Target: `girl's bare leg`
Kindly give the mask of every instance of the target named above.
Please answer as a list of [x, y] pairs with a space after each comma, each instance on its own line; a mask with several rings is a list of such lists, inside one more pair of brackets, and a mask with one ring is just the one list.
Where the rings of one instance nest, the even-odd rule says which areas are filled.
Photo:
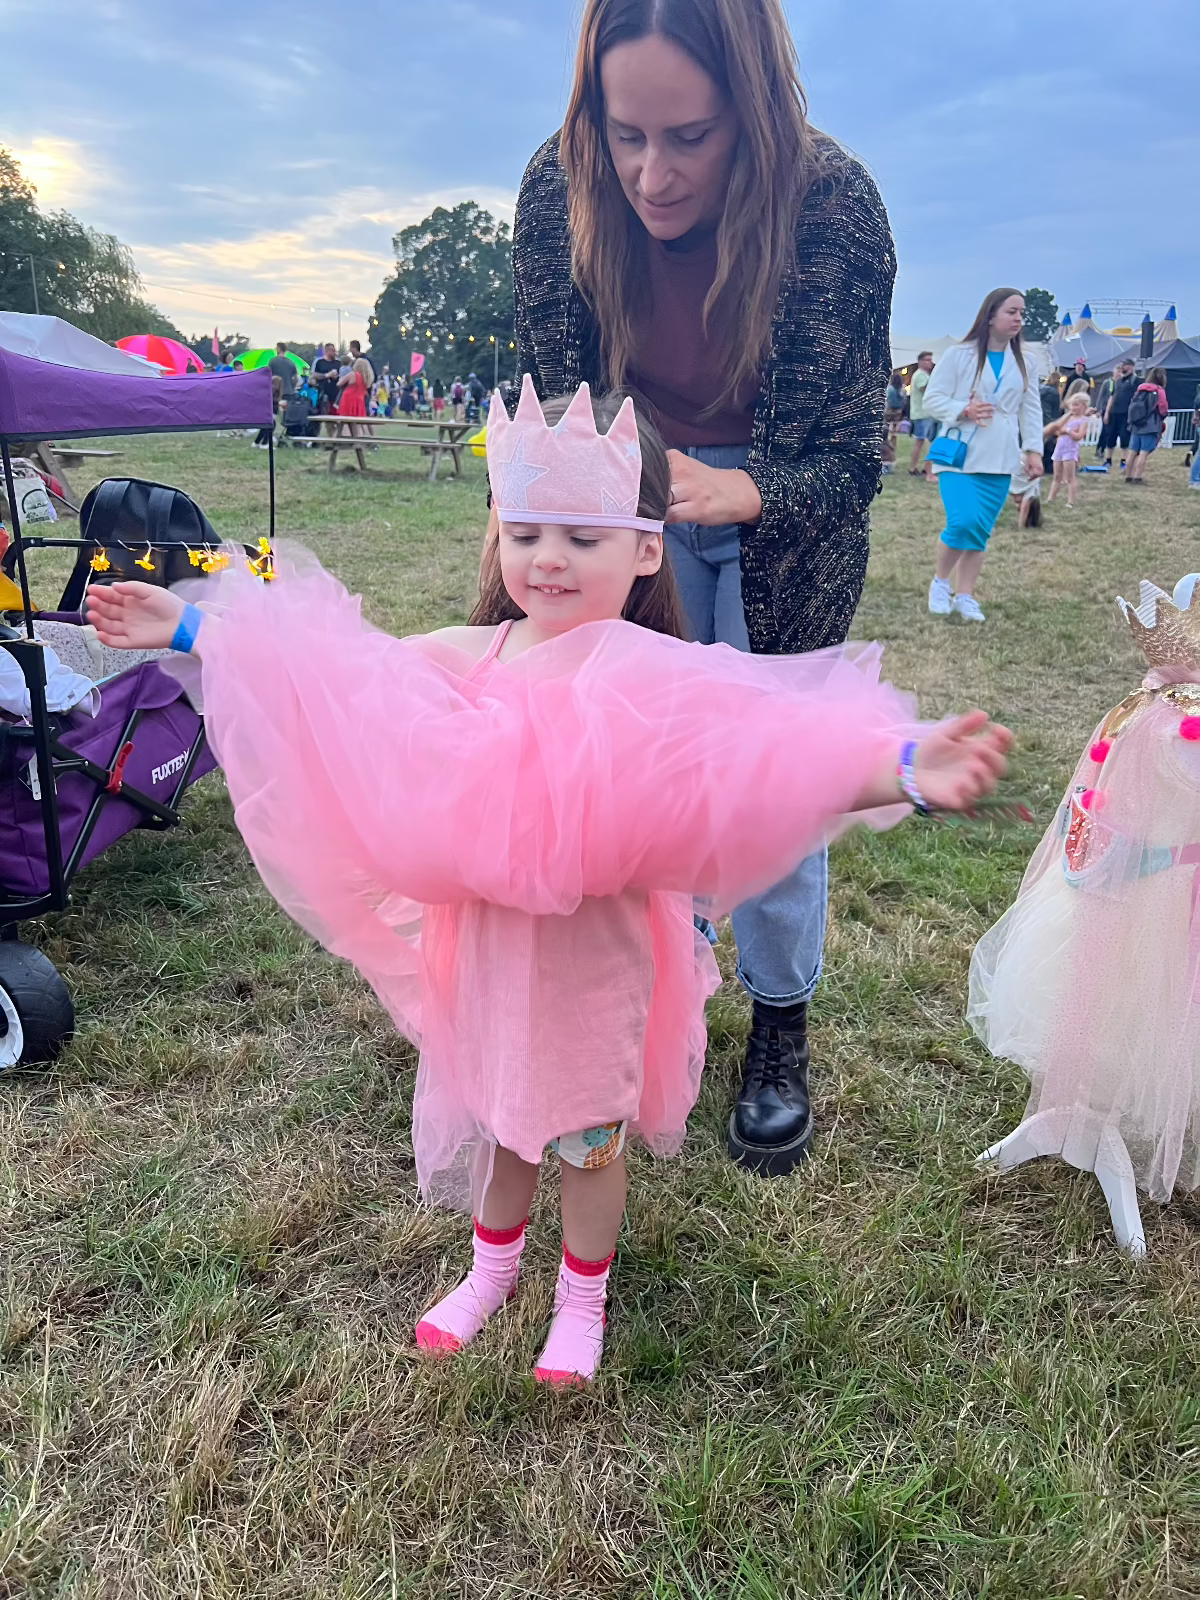
[[1052, 502], [1056, 499], [1059, 487], [1062, 481], [1062, 474], [1064, 463], [1060, 461], [1054, 461], [1053, 479], [1048, 498], [1048, 502]]
[[603, 1260], [613, 1254], [625, 1209], [627, 1184], [625, 1155], [623, 1151], [618, 1158], [599, 1170], [581, 1169], [561, 1162], [561, 1206], [564, 1243], [573, 1256], [591, 1262]]
[[1076, 463], [1072, 461], [1062, 462], [1064, 469], [1064, 476], [1067, 494], [1068, 507], [1073, 508], [1075, 504], [1076, 482]]
[[528, 1163], [506, 1148], [498, 1146], [494, 1155], [492, 1176], [483, 1199], [479, 1220], [489, 1230], [507, 1230], [518, 1226], [528, 1218], [533, 1197], [536, 1190], [539, 1169], [537, 1165]]

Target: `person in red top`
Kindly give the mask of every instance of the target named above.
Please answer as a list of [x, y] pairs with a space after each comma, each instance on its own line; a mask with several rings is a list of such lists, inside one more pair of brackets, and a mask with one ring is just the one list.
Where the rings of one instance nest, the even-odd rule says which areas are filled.
[[1157, 448], [1163, 429], [1168, 410], [1165, 370], [1160, 367], [1151, 369], [1130, 400], [1128, 416], [1130, 431], [1130, 456], [1125, 480], [1127, 484], [1142, 483], [1147, 457]]

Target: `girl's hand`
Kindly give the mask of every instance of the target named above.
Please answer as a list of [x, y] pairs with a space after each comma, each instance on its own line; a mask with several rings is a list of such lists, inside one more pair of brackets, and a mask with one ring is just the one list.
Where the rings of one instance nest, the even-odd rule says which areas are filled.
[[169, 648], [184, 610], [184, 601], [166, 589], [134, 581], [89, 587], [87, 597], [86, 618], [95, 627], [102, 644], [119, 649]]
[[967, 810], [977, 801], [993, 791], [1007, 769], [1006, 754], [1014, 738], [1007, 728], [990, 722], [985, 712], [976, 710], [938, 725], [918, 742], [913, 767], [917, 787], [929, 806], [939, 810]]
[[758, 522], [762, 514], [761, 496], [752, 478], [743, 470], [713, 468], [678, 450], [669, 450], [667, 454], [671, 473], [671, 501], [666, 517], [667, 523], [693, 523], [703, 527]]
[[[976, 710], [938, 725], [917, 742], [913, 771], [916, 785], [931, 810], [969, 810], [976, 801], [993, 791], [1007, 767], [1005, 756], [1014, 739], [1008, 729], [990, 722], [985, 712]], [[864, 810], [902, 803], [907, 799], [900, 786], [898, 774], [901, 746], [893, 745], [857, 799], [854, 809]]]

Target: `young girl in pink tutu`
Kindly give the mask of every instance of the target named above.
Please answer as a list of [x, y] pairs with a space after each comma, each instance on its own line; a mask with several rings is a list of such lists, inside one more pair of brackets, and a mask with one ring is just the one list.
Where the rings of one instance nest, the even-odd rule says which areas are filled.
[[693, 929], [693, 896], [714, 916], [777, 881], [855, 812], [887, 827], [913, 803], [960, 809], [993, 788], [1010, 738], [978, 711], [917, 735], [908, 703], [877, 679], [879, 649], [854, 645], [804, 658], [764, 658], [685, 642], [662, 538], [671, 489], [665, 449], [631, 407], [592, 402], [586, 388], [543, 413], [527, 377], [515, 421], [493, 406], [488, 433], [489, 473], [501, 531], [485, 557], [481, 600], [470, 625], [399, 641], [365, 625], [357, 601], [304, 554], [282, 555], [270, 586], [235, 568], [220, 577], [214, 617], [164, 590], [129, 582], [92, 590], [89, 612], [104, 642], [130, 648], [163, 643], [201, 655], [206, 719], [251, 856], [282, 906], [331, 950], [355, 963], [420, 1052], [412, 1130], [421, 1193], [474, 1211], [474, 1263], [464, 1282], [420, 1319], [417, 1343], [440, 1354], [463, 1348], [515, 1292], [527, 1217], [546, 1148], [559, 1155], [564, 1247], [550, 1336], [535, 1369], [539, 1380], [573, 1385], [593, 1378], [602, 1353], [606, 1287], [625, 1201], [627, 1140], [637, 1137], [659, 1156], [679, 1150], [704, 1063], [704, 1003], [719, 981], [710, 947]]

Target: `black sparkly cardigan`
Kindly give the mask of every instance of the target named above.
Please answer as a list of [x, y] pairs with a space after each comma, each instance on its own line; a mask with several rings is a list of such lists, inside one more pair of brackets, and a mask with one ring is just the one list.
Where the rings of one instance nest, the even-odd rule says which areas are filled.
[[[762, 653], [796, 653], [843, 641], [861, 596], [868, 556], [870, 503], [880, 489], [884, 398], [890, 367], [889, 320], [896, 259], [888, 219], [877, 187], [861, 164], [847, 156], [834, 180], [812, 187], [802, 205], [796, 229], [796, 264], [782, 282], [746, 469], [762, 494], [761, 522], [741, 527], [743, 598], [752, 649]], [[517, 202], [513, 256], [517, 333], [521, 370], [531, 372], [541, 398], [574, 391], [581, 381], [604, 387], [597, 325], [571, 275], [565, 174], [559, 162], [557, 136], [536, 152], [525, 173]]]

